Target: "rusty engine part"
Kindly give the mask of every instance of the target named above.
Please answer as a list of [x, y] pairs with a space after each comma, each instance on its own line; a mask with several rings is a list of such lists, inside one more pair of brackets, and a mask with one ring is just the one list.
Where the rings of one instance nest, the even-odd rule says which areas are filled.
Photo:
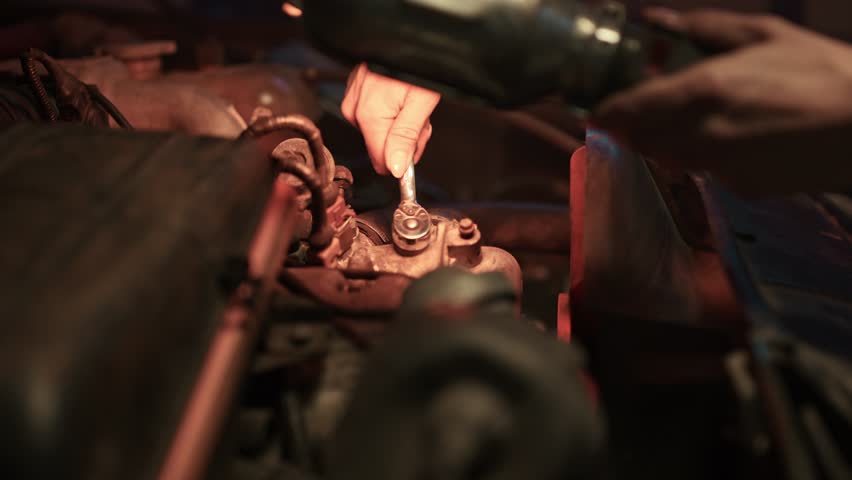
[[431, 232], [428, 243], [422, 250], [413, 255], [394, 244], [384, 243], [383, 239], [374, 235], [367, 223], [359, 222], [360, 235], [356, 238], [350, 252], [338, 259], [337, 264], [342, 268], [361, 271], [365, 270], [384, 271], [399, 273], [415, 278], [444, 266], [453, 266], [477, 273], [498, 271], [506, 275], [519, 293], [522, 289], [522, 283], [520, 267], [512, 255], [499, 248], [482, 245], [482, 236], [472, 219], [465, 217], [460, 219], [430, 214]]
[[[416, 203], [412, 174], [406, 174], [407, 182], [403, 192], [404, 200], [393, 218], [391, 228], [398, 235], [392, 244], [360, 224], [346, 199], [347, 190], [355, 182], [347, 168], [335, 165], [333, 157], [323, 143], [321, 131], [307, 118], [302, 116], [273, 116], [267, 111], [255, 112], [255, 119], [241, 136], [258, 138], [275, 131], [291, 130], [305, 137], [286, 140], [277, 146], [271, 155], [282, 172], [294, 177], [288, 180], [300, 193], [301, 219], [296, 230], [299, 238], [307, 241], [306, 250], [302, 251], [302, 262], [364, 275], [393, 274], [416, 278], [444, 266], [454, 266], [476, 273], [497, 271], [505, 274], [519, 292], [523, 289], [520, 267], [512, 255], [498, 248], [483, 246], [481, 234], [471, 218], [457, 219], [430, 215]], [[309, 284], [315, 296], [329, 301], [329, 295], [320, 282], [295, 282], [304, 285]], [[299, 268], [284, 274], [299, 277]], [[399, 231], [415, 234], [402, 238]], [[346, 295], [346, 289], [337, 291], [337, 295]]]
[[354, 213], [344, 216], [338, 211], [344, 196], [335, 182], [336, 167], [330, 152], [324, 145], [320, 131], [310, 119], [301, 115], [275, 116], [265, 109], [259, 109], [255, 113], [253, 123], [242, 133], [241, 138], [257, 138], [282, 130], [290, 130], [303, 137], [286, 140], [277, 146], [271, 154], [281, 172], [295, 177], [287, 180], [299, 191], [302, 220], [297, 230], [297, 237], [308, 240], [314, 253], [319, 254], [331, 246], [334, 241], [338, 246], [341, 231], [348, 220]]

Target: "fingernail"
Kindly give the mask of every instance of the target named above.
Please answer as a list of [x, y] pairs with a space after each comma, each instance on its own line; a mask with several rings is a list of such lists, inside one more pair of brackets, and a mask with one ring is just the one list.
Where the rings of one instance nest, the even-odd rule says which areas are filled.
[[412, 161], [412, 156], [404, 150], [397, 150], [391, 154], [388, 167], [392, 174], [397, 178], [401, 178]]

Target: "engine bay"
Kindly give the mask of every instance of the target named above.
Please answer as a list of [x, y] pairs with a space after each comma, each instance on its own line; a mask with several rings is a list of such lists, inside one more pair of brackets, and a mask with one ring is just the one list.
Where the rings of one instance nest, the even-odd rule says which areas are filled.
[[[852, 465], [848, 342], [852, 315], [852, 216], [848, 196], [829, 194], [761, 202], [740, 198], [704, 175], [675, 172], [627, 150], [568, 114], [561, 98], [506, 112], [447, 98], [433, 115], [434, 137], [422, 161], [399, 181], [375, 174], [359, 132], [344, 120], [339, 107], [349, 69], [307, 47], [295, 19], [276, 19], [275, 35], [237, 29], [196, 37], [157, 16], [71, 15], [32, 21], [22, 8], [21, 21], [0, 31], [8, 61], [0, 61], [0, 190], [4, 198], [2, 251], [4, 340], [0, 399], [8, 478], [323, 479], [823, 478], [841, 480]], [[44, 40], [61, 34], [62, 48]]]

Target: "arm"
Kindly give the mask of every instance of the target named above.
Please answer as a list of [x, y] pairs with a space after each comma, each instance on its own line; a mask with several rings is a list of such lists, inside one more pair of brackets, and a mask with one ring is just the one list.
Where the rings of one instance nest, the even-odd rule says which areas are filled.
[[852, 46], [806, 30], [774, 17], [741, 15], [714, 11], [702, 11], [679, 15], [671, 11], [655, 9], [648, 12], [651, 19], [672, 29], [682, 31], [704, 46], [727, 52], [676, 74], [655, 79], [613, 96], [604, 102], [592, 117], [592, 123], [610, 133], [623, 144], [672, 167], [711, 171], [734, 188], [754, 193], [776, 193], [846, 189], [852, 186]]

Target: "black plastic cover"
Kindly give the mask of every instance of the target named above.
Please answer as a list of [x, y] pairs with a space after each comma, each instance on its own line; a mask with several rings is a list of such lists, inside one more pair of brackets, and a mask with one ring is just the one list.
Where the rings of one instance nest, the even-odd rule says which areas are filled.
[[3, 478], [126, 479], [155, 477], [174, 431], [226, 299], [216, 284], [227, 256], [244, 255], [272, 186], [271, 164], [251, 146], [222, 140], [66, 126], [20, 125], [0, 133], [0, 277], [2, 333], [0, 339], [0, 474]]

